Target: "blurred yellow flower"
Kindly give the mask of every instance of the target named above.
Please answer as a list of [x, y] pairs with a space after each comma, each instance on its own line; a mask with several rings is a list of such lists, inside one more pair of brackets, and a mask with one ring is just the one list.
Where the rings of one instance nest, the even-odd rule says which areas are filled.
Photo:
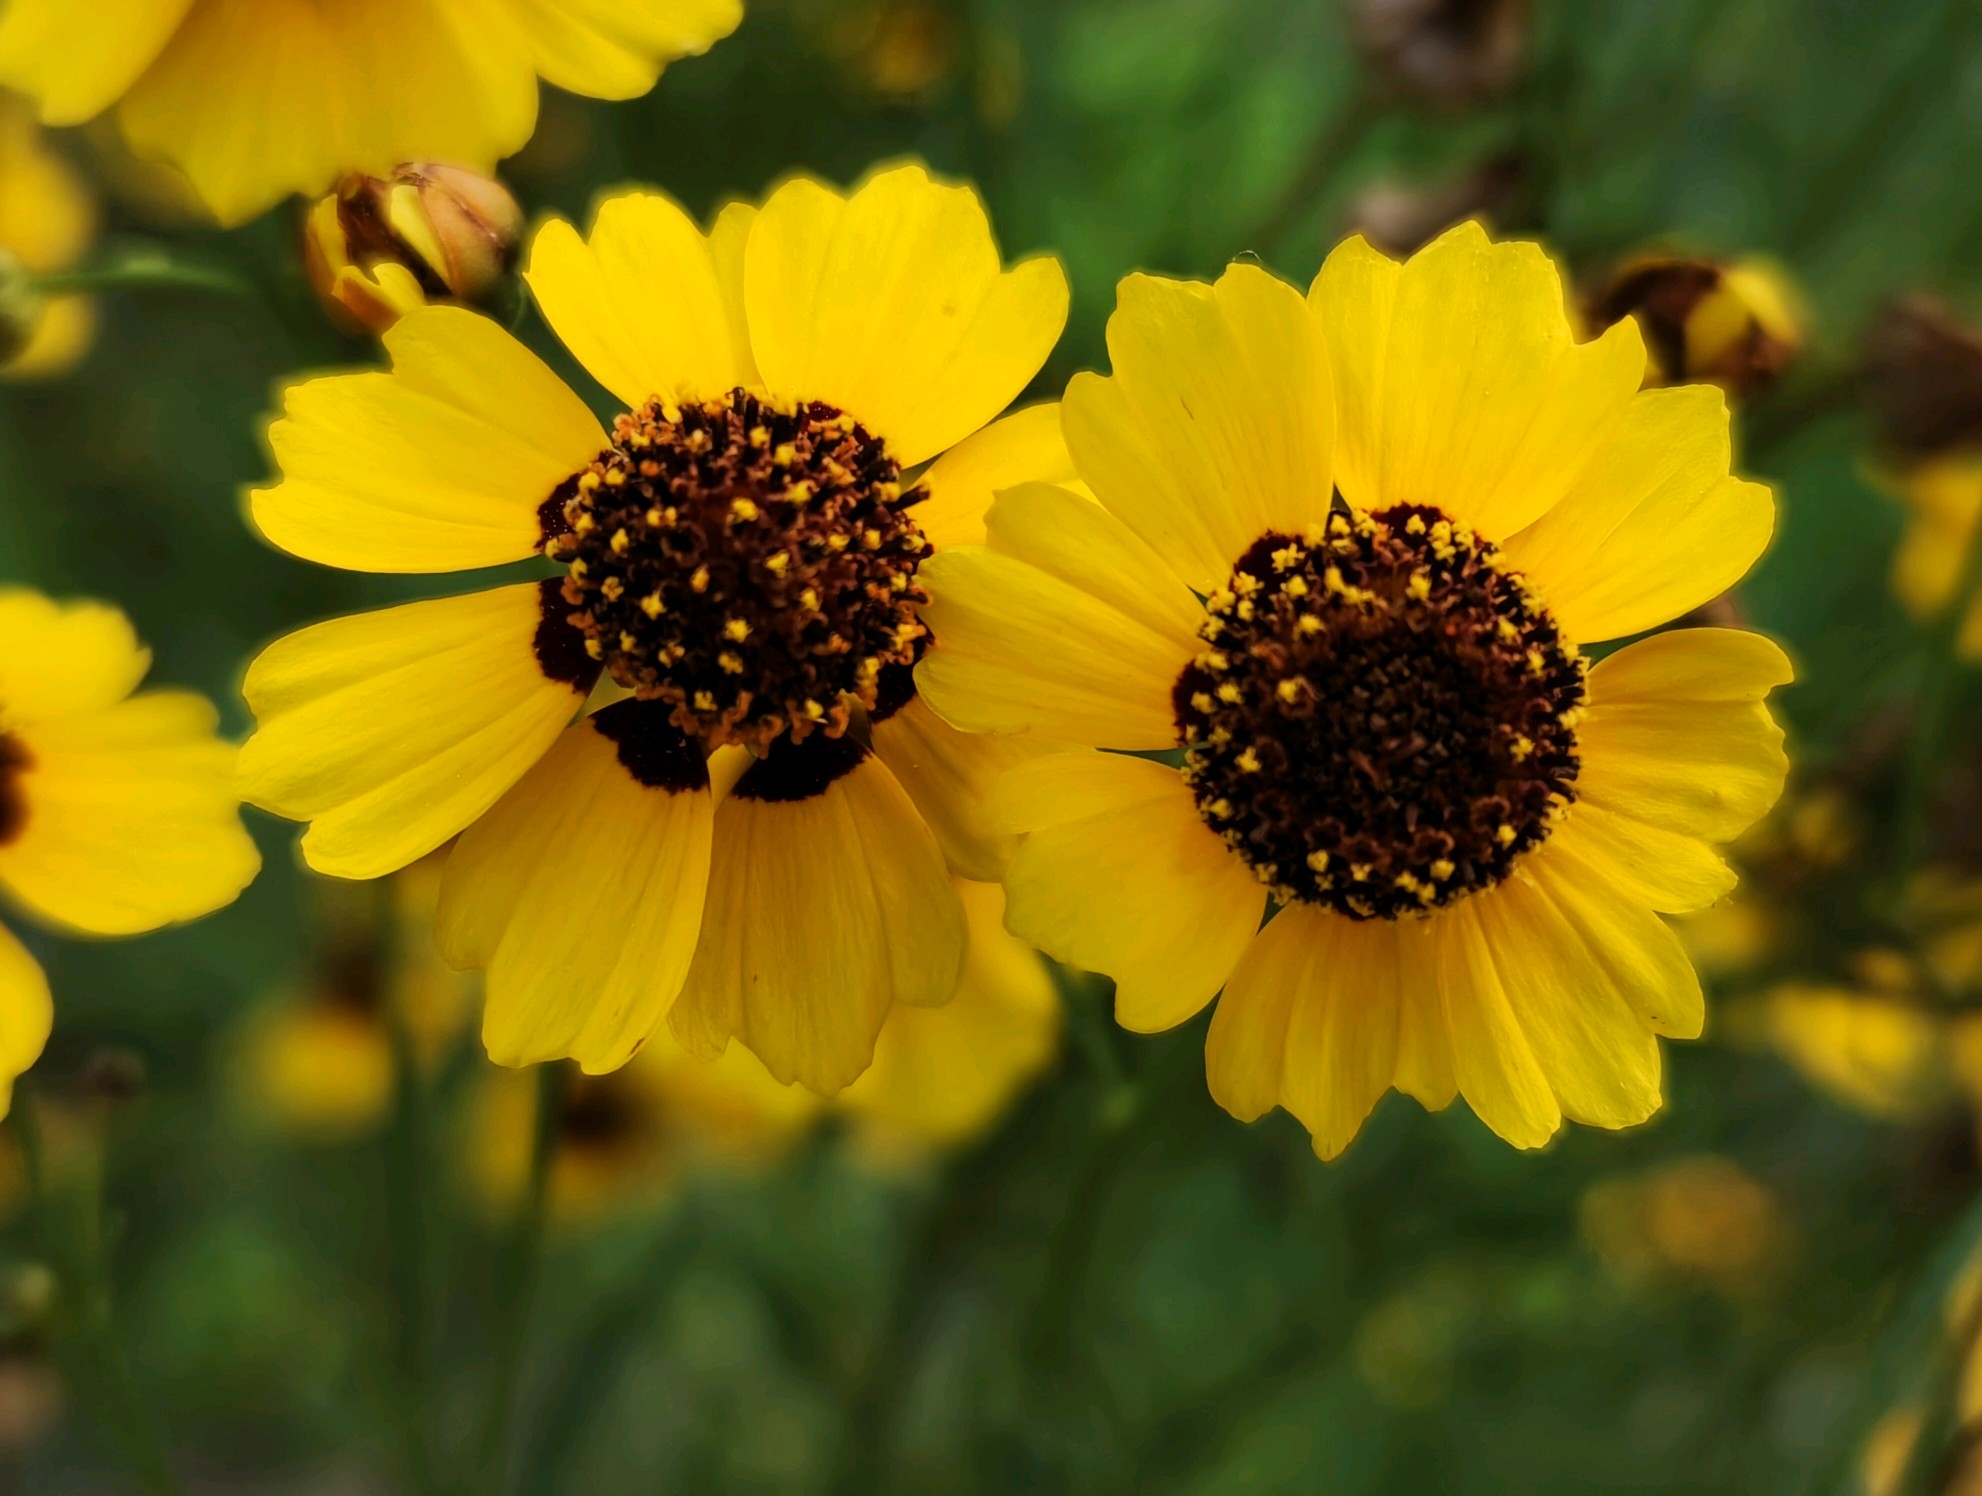
[[[236, 750], [216, 736], [217, 714], [203, 697], [184, 690], [154, 690], [132, 695], [151, 663], [124, 614], [102, 602], [55, 602], [31, 590], [0, 589], [0, 892], [58, 931], [88, 935], [133, 935], [206, 914], [231, 902], [259, 870], [259, 857], [240, 820], [230, 781]], [[41, 966], [15, 936], [0, 926], [0, 1112], [4, 1112], [13, 1082], [39, 1055], [52, 1024], [52, 1001]]]
[[0, 17], [0, 82], [33, 98], [47, 124], [79, 124], [114, 106], [125, 137], [138, 154], [171, 162], [185, 173], [217, 218], [230, 225], [254, 216], [292, 192], [320, 192], [347, 170], [383, 175], [405, 160], [444, 160], [486, 172], [530, 138], [538, 107], [538, 78], [586, 97], [626, 99], [648, 91], [667, 62], [702, 52], [736, 28], [742, 0], [337, 0], [120, 0], [95, 6], [71, 0], [12, 0]]
[[1905, 999], [1847, 989], [1792, 983], [1777, 987], [1763, 999], [1768, 1034], [1776, 1049], [1810, 1081], [1839, 1100], [1874, 1115], [1901, 1118], [1920, 1114], [1944, 1093], [1936, 1081], [1942, 1061], [1940, 1021], [1924, 1007]]
[[253, 517], [269, 540], [302, 557], [358, 571], [445, 573], [548, 555], [567, 573], [327, 622], [278, 640], [249, 667], [244, 690], [260, 726], [241, 754], [242, 784], [250, 801], [310, 825], [302, 852], [317, 870], [353, 879], [384, 875], [454, 838], [438, 912], [443, 954], [489, 975], [483, 1037], [502, 1064], [572, 1057], [593, 1074], [620, 1066], [663, 1024], [705, 1059], [741, 1040], [780, 1078], [832, 1094], [863, 1072], [890, 1009], [948, 1002], [965, 956], [964, 912], [947, 874], [995, 878], [1011, 839], [988, 824], [981, 788], [993, 772], [1038, 750], [958, 734], [919, 701], [908, 666], [929, 646], [915, 574], [930, 548], [977, 538], [994, 487], [1066, 466], [1052, 411], [995, 419], [1044, 363], [1067, 315], [1067, 281], [1050, 257], [1004, 268], [978, 195], [910, 165], [881, 170], [846, 197], [806, 178], [722, 211], [707, 234], [668, 198], [629, 191], [601, 204], [589, 240], [560, 220], [536, 233], [526, 276], [553, 330], [627, 409], [607, 434], [577, 395], [496, 323], [457, 307], [415, 308], [384, 339], [394, 370], [298, 382], [270, 434], [282, 481], [252, 495]]
[[441, 959], [432, 933], [443, 859], [435, 854], [390, 879], [383, 921], [372, 888], [329, 880], [311, 880], [317, 912], [317, 959], [299, 990], [281, 994], [250, 1013], [238, 1038], [238, 1063], [230, 1068], [241, 1088], [240, 1103], [247, 1120], [319, 1139], [338, 1139], [369, 1130], [385, 1118], [397, 1075], [394, 1022], [403, 1022], [416, 1063], [431, 1070], [471, 1017], [476, 985], [472, 976], [451, 970]]
[[[86, 254], [96, 234], [98, 213], [95, 197], [81, 175], [50, 146], [23, 100], [0, 95], [0, 255], [31, 276], [69, 269]], [[0, 329], [0, 367], [9, 377], [36, 378], [57, 375], [72, 367], [87, 350], [95, 328], [94, 311], [89, 299], [76, 294], [30, 299], [16, 316], [4, 317], [10, 325]]]
[[522, 211], [506, 188], [490, 177], [441, 164], [402, 165], [387, 179], [352, 173], [309, 211], [304, 238], [305, 266], [314, 288], [332, 317], [348, 329], [380, 336], [407, 311], [435, 300], [485, 306], [495, 295], [511, 267], [523, 225]]
[[[1875, 477], [1908, 510], [1907, 528], [1893, 559], [1892, 585], [1900, 603], [1917, 619], [1927, 622], [1949, 609], [1973, 543], [1978, 516], [1982, 516], [1982, 448], [1957, 448], [1905, 467], [1880, 470]], [[1964, 659], [1982, 658], [1982, 596], [1972, 601], [1960, 628], [1957, 648]]]
[[1700, 380], [1716, 384], [1736, 395], [1751, 395], [1774, 381], [1800, 352], [1806, 340], [1808, 315], [1800, 293], [1782, 267], [1758, 258], [1729, 263], [1667, 254], [1648, 254], [1631, 259], [1618, 268], [1590, 306], [1591, 322], [1601, 330], [1630, 315], [1638, 321], [1654, 362], [1647, 381], [1658, 385]]
[[969, 944], [956, 996], [939, 1008], [897, 1007], [878, 1036], [872, 1067], [837, 1097], [836, 1107], [855, 1121], [857, 1134], [871, 1157], [913, 1159], [926, 1152], [966, 1142], [986, 1131], [1030, 1081], [1052, 1062], [1060, 1048], [1061, 1008], [1051, 976], [1037, 953], [1003, 928], [1004, 894], [997, 885], [956, 880], [968, 923]]
[[[585, 1075], [567, 1068], [552, 1156], [548, 1203], [552, 1216], [574, 1226], [653, 1204], [666, 1196], [685, 1173], [699, 1167], [748, 1168], [771, 1161], [807, 1131], [821, 1104], [809, 1091], [779, 1084], [747, 1050], [733, 1045], [713, 1062], [692, 1057], [663, 1031], [628, 1066], [604, 1075]], [[470, 1160], [475, 1183], [486, 1205], [499, 1208], [515, 1201], [528, 1175], [536, 1122], [537, 1076], [490, 1066], [480, 1074], [470, 1117]]]
[[1639, 1287], [1669, 1277], [1700, 1281], [1731, 1292], [1753, 1291], [1782, 1269], [1789, 1239], [1783, 1208], [1773, 1192], [1733, 1160], [1717, 1155], [1696, 1155], [1666, 1161], [1645, 1172], [1601, 1180], [1586, 1191], [1579, 1212], [1583, 1237], [1606, 1267], [1624, 1286]]
[[[1657, 632], [1589, 667], [1578, 646], [1651, 630], [1728, 589], [1767, 545], [1775, 510], [1769, 489], [1731, 476], [1727, 403], [1714, 388], [1641, 391], [1645, 347], [1629, 321], [1592, 343], [1574, 341], [1558, 270], [1534, 244], [1494, 243], [1469, 223], [1399, 265], [1354, 238], [1330, 255], [1307, 297], [1254, 265], [1233, 265], [1213, 286], [1132, 275], [1107, 330], [1113, 374], [1075, 376], [1061, 407], [1067, 447], [1093, 498], [1038, 482], [1001, 491], [987, 518], [988, 545], [941, 549], [922, 569], [937, 646], [916, 667], [928, 703], [955, 727], [1107, 749], [1052, 753], [1008, 771], [996, 794], [1007, 828], [1026, 834], [1005, 874], [1011, 929], [1057, 959], [1114, 977], [1117, 1021], [1138, 1032], [1171, 1028], [1219, 997], [1205, 1057], [1212, 1095], [1242, 1120], [1285, 1106], [1332, 1158], [1393, 1085], [1437, 1109], [1462, 1094], [1488, 1126], [1517, 1146], [1538, 1147], [1567, 1119], [1616, 1128], [1642, 1122], [1661, 1104], [1660, 1036], [1697, 1037], [1705, 1015], [1699, 982], [1664, 914], [1707, 907], [1736, 883], [1718, 852], [1774, 803], [1788, 763], [1764, 698], [1792, 674], [1781, 648], [1753, 632], [1706, 628]], [[1184, 768], [1141, 755], [1184, 748]]]

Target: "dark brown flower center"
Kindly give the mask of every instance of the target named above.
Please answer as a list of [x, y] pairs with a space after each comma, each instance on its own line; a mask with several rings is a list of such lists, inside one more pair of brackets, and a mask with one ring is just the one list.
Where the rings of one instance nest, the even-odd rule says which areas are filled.
[[569, 566], [563, 592], [589, 653], [639, 698], [670, 703], [672, 723], [710, 748], [735, 741], [763, 751], [776, 737], [843, 736], [856, 708], [875, 709], [886, 671], [914, 664], [927, 634], [915, 611], [927, 599], [915, 576], [928, 545], [906, 510], [924, 494], [902, 486], [900, 469], [882, 442], [851, 417], [821, 402], [783, 410], [740, 389], [718, 399], [675, 406], [657, 400], [616, 420], [611, 447], [545, 504], [546, 555]]
[[1206, 648], [1176, 682], [1173, 702], [1187, 757], [1186, 775], [1202, 815], [1282, 899], [1317, 903], [1354, 919], [1396, 918], [1425, 911], [1502, 880], [1572, 801], [1578, 764], [1575, 729], [1584, 709], [1584, 662], [1497, 549], [1430, 507], [1401, 506], [1370, 515], [1337, 514], [1306, 537], [1268, 533], [1239, 558], [1227, 587], [1207, 599]]
[[0, 733], [0, 846], [4, 846], [16, 839], [25, 827], [29, 812], [22, 780], [23, 775], [32, 765], [33, 759], [25, 744], [12, 734]]

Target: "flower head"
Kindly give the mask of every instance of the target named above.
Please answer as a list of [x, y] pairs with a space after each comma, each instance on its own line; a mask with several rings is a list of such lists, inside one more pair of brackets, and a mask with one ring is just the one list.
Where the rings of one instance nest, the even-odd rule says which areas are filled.
[[523, 225], [521, 209], [496, 179], [442, 164], [401, 165], [387, 180], [353, 172], [310, 210], [304, 233], [305, 265], [317, 294], [335, 319], [354, 330], [380, 335], [408, 310], [436, 299], [479, 305], [493, 300], [512, 264]]
[[1628, 321], [1591, 343], [1574, 342], [1556, 269], [1532, 244], [1494, 244], [1469, 223], [1399, 265], [1353, 239], [1332, 254], [1306, 299], [1256, 266], [1235, 266], [1211, 286], [1131, 276], [1108, 329], [1113, 374], [1076, 376], [1061, 407], [1070, 456], [1092, 496], [1037, 482], [1001, 493], [987, 517], [987, 545], [942, 551], [920, 569], [938, 647], [916, 669], [929, 704], [957, 727], [1090, 745], [1012, 769], [996, 794], [1006, 829], [1024, 836], [1005, 873], [1011, 928], [1055, 957], [1115, 977], [1118, 1021], [1144, 1032], [1179, 1024], [1221, 991], [1206, 1058], [1213, 1095], [1241, 1118], [1285, 1105], [1333, 1156], [1392, 1085], [1437, 1108], [1459, 1094], [1510, 1142], [1538, 1145], [1566, 1118], [1613, 1127], [1641, 1121], [1660, 1104], [1659, 1035], [1698, 1035], [1702, 992], [1676, 936], [1658, 916], [1707, 906], [1735, 881], [1715, 851], [1766, 810], [1780, 790], [1786, 759], [1762, 698], [1790, 675], [1781, 650], [1758, 635], [1720, 628], [1662, 632], [1590, 663], [1585, 646], [1650, 630], [1727, 589], [1759, 555], [1773, 526], [1769, 491], [1729, 476], [1728, 410], [1716, 389], [1641, 390], [1645, 347]]
[[622, 1065], [666, 1017], [683, 1044], [708, 1057], [738, 1037], [779, 1077], [831, 1093], [862, 1072], [890, 1007], [948, 1001], [964, 956], [964, 916], [947, 872], [994, 878], [1010, 841], [985, 824], [980, 780], [1035, 749], [956, 734], [918, 700], [909, 666], [929, 648], [918, 572], [932, 550], [977, 538], [995, 486], [1071, 472], [1052, 409], [988, 424], [1037, 372], [1065, 321], [1066, 281], [1050, 259], [1004, 269], [976, 195], [900, 166], [844, 196], [806, 179], [722, 211], [706, 235], [667, 198], [627, 193], [602, 204], [589, 238], [556, 221], [536, 234], [525, 274], [553, 330], [624, 408], [609, 432], [543, 364], [492, 322], [455, 307], [417, 308], [385, 337], [394, 369], [296, 384], [270, 436], [283, 481], [253, 496], [253, 516], [269, 539], [302, 557], [364, 571], [441, 572], [546, 557], [561, 574], [322, 624], [277, 642], [251, 667], [245, 689], [261, 725], [241, 761], [249, 799], [311, 825], [302, 848], [317, 869], [352, 878], [388, 873], [455, 837], [438, 909], [443, 954], [489, 973], [485, 1037], [493, 1057], [512, 1065], [570, 1055], [594, 1073]]
[[[0, 888], [20, 907], [59, 931], [96, 935], [133, 935], [197, 917], [230, 903], [260, 868], [258, 855], [239, 819], [231, 778], [235, 749], [215, 736], [216, 714], [206, 699], [187, 691], [157, 690], [132, 695], [151, 659], [120, 612], [101, 603], [56, 603], [32, 591], [0, 589]], [[0, 1109], [45, 1042], [53, 1015], [48, 985], [39, 964], [17, 938], [0, 927]]]
[[1803, 349], [1807, 318], [1799, 293], [1782, 269], [1762, 259], [1749, 259], [1734, 264], [1663, 254], [1648, 254], [1621, 265], [1591, 304], [1591, 319], [1598, 328], [1607, 328], [1626, 316], [1636, 317], [1652, 357], [1657, 383], [1712, 382], [1736, 396], [1755, 394], [1775, 381]]
[[485, 172], [528, 141], [536, 120], [538, 78], [587, 97], [623, 99], [647, 92], [667, 62], [702, 52], [737, 27], [742, 0], [622, 0], [614, 5], [546, 5], [530, 0], [338, 0], [129, 0], [114, 15], [68, 0], [14, 0], [0, 17], [0, 83], [31, 97], [47, 124], [78, 124], [114, 107], [134, 152], [178, 166], [219, 220], [232, 224], [254, 216], [292, 192], [321, 192], [348, 170], [383, 176], [404, 160], [444, 160]]

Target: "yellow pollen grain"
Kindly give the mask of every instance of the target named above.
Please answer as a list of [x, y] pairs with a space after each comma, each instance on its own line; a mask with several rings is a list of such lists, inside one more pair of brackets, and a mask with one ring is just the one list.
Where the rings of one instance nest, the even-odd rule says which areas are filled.
[[1519, 631], [1512, 621], [1506, 618], [1502, 618], [1497, 621], [1496, 630], [1498, 637], [1505, 642], [1512, 642], [1518, 637]]
[[666, 609], [661, 595], [658, 590], [642, 598], [639, 605], [644, 613], [650, 618], [658, 618]]
[[739, 521], [748, 522], [756, 519], [760, 512], [757, 505], [750, 498], [738, 496], [731, 503], [731, 516]]
[[1330, 862], [1330, 854], [1324, 850], [1312, 852], [1306, 857], [1306, 864], [1310, 870], [1318, 874], [1326, 872]]
[[1318, 616], [1311, 614], [1303, 614], [1296, 619], [1296, 631], [1303, 635], [1313, 635], [1319, 633], [1324, 627], [1322, 621]]
[[1546, 667], [1546, 660], [1540, 648], [1530, 648], [1526, 655], [1526, 664], [1530, 673], [1536, 675], [1542, 674]]
[[802, 608], [808, 611], [818, 611], [820, 604], [820, 598], [815, 588], [807, 587], [800, 592], [798, 600]]
[[1503, 846], [1510, 845], [1514, 842], [1517, 834], [1514, 827], [1509, 824], [1503, 823], [1496, 828], [1495, 839]]
[[1354, 881], [1363, 882], [1368, 880], [1373, 869], [1373, 865], [1357, 863], [1351, 863], [1350, 868], [1351, 876]]
[[1524, 760], [1534, 752], [1535, 746], [1531, 739], [1524, 735], [1516, 738], [1509, 748], [1510, 757], [1516, 762], [1520, 762]]
[[802, 507], [810, 501], [814, 494], [813, 485], [807, 480], [798, 480], [788, 486], [785, 496], [792, 503]]
[[626, 480], [626, 476], [624, 472], [616, 467], [607, 471], [602, 480], [607, 487], [618, 487], [623, 486]]
[[759, 425], [752, 428], [748, 433], [748, 441], [753, 448], [763, 448], [768, 446], [770, 442], [770, 433], [767, 427]]
[[1456, 864], [1449, 859], [1441, 858], [1431, 863], [1430, 872], [1433, 879], [1441, 882], [1450, 880], [1456, 874]]
[[1337, 537], [1347, 537], [1350, 533], [1350, 525], [1346, 517], [1339, 512], [1331, 516], [1328, 527], [1329, 533]]
[[699, 428], [689, 433], [685, 444], [692, 454], [700, 454], [709, 450], [712, 444], [712, 439], [707, 431]]
[[1256, 866], [1254, 870], [1257, 879], [1262, 883], [1271, 885], [1276, 881], [1278, 872], [1277, 864], [1263, 863]]
[[1247, 597], [1259, 591], [1264, 585], [1260, 579], [1248, 573], [1241, 572], [1236, 575], [1233, 582], [1234, 587], [1241, 597]]
[[1277, 571], [1288, 571], [1304, 559], [1305, 553], [1298, 545], [1289, 545], [1271, 553], [1272, 564]]
[[1287, 579], [1282, 589], [1286, 595], [1297, 598], [1307, 596], [1311, 590], [1305, 578], [1297, 575]]
[[743, 619], [732, 618], [726, 621], [724, 627], [724, 633], [726, 638], [733, 642], [742, 642], [748, 638], [750, 633], [750, 625]]
[[711, 580], [708, 567], [704, 565], [698, 567], [690, 578], [690, 586], [692, 591], [699, 594], [707, 591]]
[[[783, 573], [789, 565], [789, 555], [784, 552], [776, 552], [764, 560], [765, 569], [776, 575]], [[808, 606], [816, 606], [816, 602]]]
[[1414, 570], [1407, 584], [1406, 591], [1411, 598], [1420, 601], [1428, 599], [1432, 589], [1431, 579], [1428, 573]]
[[1229, 799], [1221, 797], [1212, 801], [1207, 808], [1211, 815], [1217, 818], [1223, 819], [1231, 816], [1234, 808]]
[[816, 700], [808, 698], [803, 702], [803, 709], [808, 720], [815, 722], [824, 720], [826, 714], [823, 705]]
[[1209, 714], [1214, 708], [1214, 698], [1208, 693], [1201, 691], [1192, 694], [1190, 699], [1193, 709], [1201, 713]]
[[609, 601], [616, 601], [623, 595], [624, 587], [620, 578], [615, 576], [606, 578], [601, 584], [601, 593]]
[[1243, 622], [1252, 620], [1255, 615], [1255, 606], [1250, 600], [1240, 600], [1235, 609], [1235, 613], [1239, 620]]
[[1232, 735], [1229, 729], [1222, 726], [1213, 728], [1207, 736], [1207, 741], [1213, 748], [1222, 748], [1228, 745], [1232, 739]]
[[588, 533], [596, 528], [596, 521], [590, 513], [581, 513], [573, 523], [574, 532], [581, 534]]
[[627, 631], [622, 631], [619, 635], [619, 645], [622, 652], [630, 653], [637, 647], [638, 641], [634, 635]]
[[624, 528], [615, 531], [610, 542], [610, 547], [616, 555], [625, 555], [630, 548], [632, 538]]
[[1195, 659], [1195, 663], [1199, 668], [1211, 673], [1219, 673], [1228, 668], [1229, 658], [1221, 651], [1214, 649], [1201, 652]]
[[597, 491], [601, 481], [600, 474], [595, 470], [588, 470], [579, 476], [577, 487], [580, 494], [589, 494]]
[[795, 444], [788, 442], [782, 442], [773, 450], [772, 459], [777, 466], [789, 466], [795, 461], [797, 456]]
[[1415, 536], [1420, 536], [1426, 533], [1426, 525], [1421, 515], [1413, 514], [1408, 519], [1405, 526], [1406, 533]]
[[836, 423], [837, 427], [842, 434], [852, 434], [857, 424], [855, 419], [851, 414], [841, 413]]
[[1209, 611], [1215, 613], [1228, 613], [1236, 602], [1236, 594], [1228, 588], [1220, 588], [1209, 595], [1206, 600], [1206, 606]]
[[1247, 747], [1235, 758], [1235, 763], [1241, 772], [1248, 773], [1257, 773], [1261, 767], [1261, 761], [1253, 748]]
[[1219, 699], [1230, 704], [1239, 704], [1243, 699], [1243, 694], [1239, 686], [1235, 683], [1228, 681], [1220, 684], [1217, 689], [1217, 695]]
[[593, 660], [602, 660], [604, 651], [601, 641], [593, 637], [587, 637], [584, 642], [584, 646], [587, 653]]
[[693, 696], [693, 706], [699, 712], [712, 712], [717, 709], [714, 694], [706, 690], [697, 690]]
[[649, 508], [643, 517], [646, 524], [651, 528], [659, 529], [672, 522], [672, 516], [656, 505]]
[[1304, 683], [1299, 677], [1281, 680], [1276, 687], [1276, 694], [1281, 701], [1290, 704], [1296, 703], [1301, 698]]
[[577, 558], [570, 563], [570, 576], [581, 579], [589, 574], [589, 565], [583, 558]]
[[726, 650], [719, 653], [717, 662], [724, 672], [735, 675], [743, 673], [744, 665], [742, 659], [734, 652]]
[[844, 551], [850, 543], [847, 535], [841, 532], [835, 532], [827, 537], [828, 548], [836, 552]]

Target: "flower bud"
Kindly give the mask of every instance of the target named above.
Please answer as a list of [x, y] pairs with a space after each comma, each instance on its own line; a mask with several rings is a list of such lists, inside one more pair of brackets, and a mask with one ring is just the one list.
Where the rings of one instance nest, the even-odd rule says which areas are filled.
[[305, 231], [305, 261], [312, 283], [334, 319], [354, 330], [381, 335], [408, 311], [433, 300], [485, 305], [499, 290], [513, 263], [523, 223], [521, 210], [505, 187], [492, 179], [457, 167], [409, 163], [385, 179], [353, 174], [310, 210]]
[[1529, 173], [1519, 156], [1499, 153], [1456, 176], [1423, 183], [1407, 183], [1394, 178], [1380, 178], [1351, 197], [1345, 213], [1346, 231], [1359, 234], [1375, 247], [1393, 256], [1408, 256], [1451, 227], [1472, 217], [1490, 223], [1505, 217], [1529, 189]]
[[1433, 106], [1464, 107], [1505, 92], [1518, 79], [1528, 51], [1529, 11], [1527, 0], [1355, 0], [1354, 19], [1360, 41], [1373, 66], [1402, 94]]
[[1963, 323], [1945, 304], [1930, 296], [1915, 295], [1897, 299], [1882, 309], [1872, 330], [1866, 356], [1867, 394], [1883, 447], [1901, 461], [1916, 461], [1958, 448], [1982, 446], [1982, 332]]
[[1782, 271], [1764, 261], [1750, 260], [1728, 265], [1709, 260], [1650, 253], [1622, 264], [1590, 307], [1591, 321], [1604, 329], [1628, 315], [1636, 315], [1654, 366], [1647, 376], [1647, 383], [1711, 382], [1737, 397], [1753, 395], [1773, 382], [1802, 350], [1805, 316], [1798, 294]]

